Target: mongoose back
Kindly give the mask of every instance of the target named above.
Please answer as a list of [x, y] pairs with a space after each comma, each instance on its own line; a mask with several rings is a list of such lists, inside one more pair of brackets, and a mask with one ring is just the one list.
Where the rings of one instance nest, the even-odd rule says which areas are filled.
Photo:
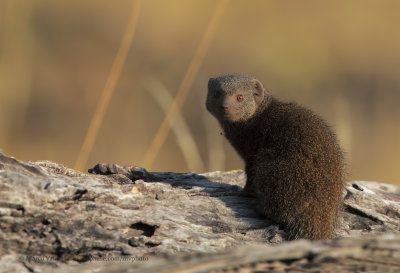
[[302, 238], [314, 240], [331, 238], [334, 232], [335, 224], [342, 205], [342, 195], [344, 188], [344, 164], [343, 155], [334, 134], [322, 119], [311, 111], [294, 103], [284, 103], [274, 98], [263, 86], [261, 82], [251, 77], [237, 74], [229, 74], [210, 79], [208, 83], [208, 93], [206, 103], [207, 109], [219, 122], [226, 137], [245, 162], [245, 169], [247, 180], [243, 191], [257, 198], [258, 208], [266, 216], [281, 225], [288, 235], [288, 240]]

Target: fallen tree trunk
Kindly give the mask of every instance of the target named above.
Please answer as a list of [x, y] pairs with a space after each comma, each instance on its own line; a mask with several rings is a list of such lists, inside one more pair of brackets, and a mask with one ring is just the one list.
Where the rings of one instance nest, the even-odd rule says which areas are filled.
[[386, 267], [399, 269], [400, 245], [400, 186], [358, 181], [347, 184], [345, 196], [345, 206], [337, 233], [337, 239], [321, 242], [301, 241], [286, 243], [284, 232], [271, 221], [258, 214], [254, 208], [255, 200], [241, 195], [240, 191], [246, 179], [243, 171], [217, 172], [202, 174], [162, 172], [152, 173], [138, 167], [115, 166], [122, 174], [98, 175], [84, 174], [52, 162], [21, 162], [0, 153], [0, 270], [13, 270], [17, 272], [47, 271], [53, 269], [58, 272], [81, 271], [97, 268], [98, 272], [116, 272], [122, 270], [139, 270], [143, 272], [158, 272], [160, 268], [173, 271], [185, 266], [196, 272], [233, 268], [251, 271], [260, 268], [299, 268], [305, 269], [324, 265], [341, 266], [344, 271], [353, 266]]

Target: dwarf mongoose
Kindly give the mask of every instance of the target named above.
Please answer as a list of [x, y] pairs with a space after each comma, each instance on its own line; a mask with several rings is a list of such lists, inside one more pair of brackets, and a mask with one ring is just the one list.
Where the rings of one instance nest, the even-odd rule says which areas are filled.
[[306, 238], [314, 240], [332, 238], [336, 220], [342, 204], [342, 193], [344, 189], [344, 164], [343, 155], [334, 134], [322, 119], [311, 111], [294, 103], [284, 103], [274, 98], [263, 86], [261, 82], [251, 77], [237, 74], [231, 74], [209, 79], [206, 106], [208, 110], [219, 122], [226, 137], [245, 162], [245, 169], [247, 180], [244, 189], [245, 193], [255, 196], [260, 210], [266, 216], [282, 226], [290, 239]]

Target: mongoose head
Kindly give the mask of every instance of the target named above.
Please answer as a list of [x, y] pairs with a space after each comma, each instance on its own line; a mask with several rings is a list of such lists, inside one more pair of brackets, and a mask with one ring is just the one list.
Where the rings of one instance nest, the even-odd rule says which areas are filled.
[[262, 107], [264, 107], [266, 102], [270, 96], [258, 80], [248, 76], [237, 74], [229, 74], [227, 75], [222, 75], [215, 78], [210, 78], [208, 84], [208, 93], [206, 103], [206, 107], [211, 114], [216, 117], [219, 122], [236, 122], [248, 120], [250, 118]]

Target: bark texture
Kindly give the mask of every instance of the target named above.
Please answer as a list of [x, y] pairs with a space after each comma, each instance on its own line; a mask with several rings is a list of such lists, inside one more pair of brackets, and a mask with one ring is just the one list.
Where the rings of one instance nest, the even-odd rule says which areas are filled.
[[56, 163], [46, 161], [22, 162], [0, 153], [0, 272], [135, 272], [158, 272], [162, 270], [169, 272], [199, 272], [237, 270], [234, 272], [258, 272], [263, 270], [299, 272], [329, 269], [339, 272], [350, 272], [360, 270], [396, 272], [400, 270], [400, 186], [370, 182], [355, 181], [347, 184], [345, 196], [345, 205], [337, 231], [337, 239], [319, 242], [300, 241], [285, 242], [283, 231], [276, 225], [256, 212], [254, 199], [242, 196], [240, 192], [246, 178], [243, 171], [217, 172], [203, 174], [163, 172], [153, 173], [139, 167], [109, 165], [102, 172], [110, 175], [96, 175], [80, 173]]

